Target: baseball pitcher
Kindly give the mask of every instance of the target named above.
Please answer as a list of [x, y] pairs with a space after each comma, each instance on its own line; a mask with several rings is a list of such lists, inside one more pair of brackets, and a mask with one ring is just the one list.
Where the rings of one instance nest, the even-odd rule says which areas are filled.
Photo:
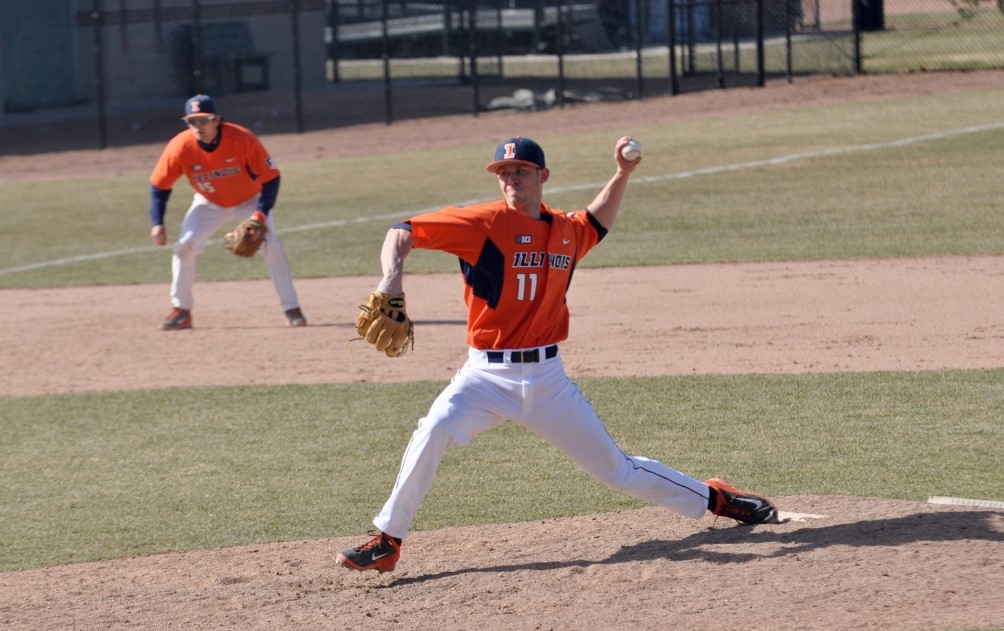
[[565, 372], [558, 346], [568, 335], [570, 318], [565, 296], [577, 265], [606, 235], [616, 220], [630, 177], [643, 158], [624, 148], [641, 151], [629, 136], [618, 140], [614, 149], [616, 172], [587, 208], [566, 214], [542, 202], [543, 188], [550, 175], [542, 148], [529, 138], [517, 137], [502, 141], [486, 170], [496, 175], [503, 199], [464, 208], [450, 207], [422, 214], [389, 229], [381, 253], [383, 278], [358, 317], [356, 331], [379, 351], [395, 358], [410, 348], [414, 329], [407, 312], [403, 284], [404, 261], [413, 248], [440, 250], [459, 257], [467, 309], [468, 359], [420, 421], [407, 446], [391, 494], [373, 522], [378, 531], [362, 545], [338, 553], [337, 563], [354, 570], [393, 571], [400, 556], [400, 549], [445, 453], [511, 418], [555, 446], [598, 481], [631, 496], [697, 519], [707, 511], [753, 525], [777, 520], [777, 510], [769, 500], [716, 479], [701, 482], [658, 461], [622, 452], [591, 406]]

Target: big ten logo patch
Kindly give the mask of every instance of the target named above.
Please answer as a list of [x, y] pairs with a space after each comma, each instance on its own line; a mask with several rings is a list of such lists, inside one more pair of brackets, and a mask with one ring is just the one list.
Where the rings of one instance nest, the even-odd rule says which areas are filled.
[[515, 243], [520, 245], [531, 244], [532, 240], [531, 236], [527, 235], [517, 235], [515, 238]]

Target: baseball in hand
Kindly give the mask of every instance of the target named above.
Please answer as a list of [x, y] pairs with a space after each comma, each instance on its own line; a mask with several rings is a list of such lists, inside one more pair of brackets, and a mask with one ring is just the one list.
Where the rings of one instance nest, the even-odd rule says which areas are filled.
[[621, 150], [621, 155], [628, 160], [637, 160], [641, 155], [641, 143], [636, 140], [630, 140]]

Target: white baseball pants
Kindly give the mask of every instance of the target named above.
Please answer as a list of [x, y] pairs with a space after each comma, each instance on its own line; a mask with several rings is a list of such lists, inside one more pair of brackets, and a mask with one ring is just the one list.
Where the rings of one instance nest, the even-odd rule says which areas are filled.
[[657, 461], [623, 453], [607, 431], [589, 403], [565, 373], [560, 355], [545, 360], [545, 349], [540, 347], [538, 363], [511, 363], [511, 351], [502, 351], [504, 358], [500, 363], [489, 362], [489, 351], [470, 349], [468, 360], [434, 402], [426, 416], [420, 419], [407, 447], [391, 495], [373, 522], [378, 529], [400, 539], [406, 536], [444, 456], [449, 449], [465, 445], [474, 437], [510, 419], [527, 428], [569, 456], [572, 461], [600, 482], [635, 498], [667, 507], [685, 516], [699, 519], [707, 510], [710, 491], [706, 485]]
[[[172, 272], [171, 301], [174, 308], [191, 309], [194, 304], [194, 288], [196, 273], [196, 257], [204, 250], [206, 243], [212, 235], [228, 222], [235, 225], [249, 218], [257, 208], [258, 194], [236, 207], [225, 208], [209, 202], [200, 194], [195, 194], [193, 201], [183, 220], [172, 258]], [[284, 311], [300, 306], [294, 286], [289, 264], [281, 241], [275, 233], [273, 217], [269, 214], [266, 224], [267, 228], [266, 239], [260, 251]]]

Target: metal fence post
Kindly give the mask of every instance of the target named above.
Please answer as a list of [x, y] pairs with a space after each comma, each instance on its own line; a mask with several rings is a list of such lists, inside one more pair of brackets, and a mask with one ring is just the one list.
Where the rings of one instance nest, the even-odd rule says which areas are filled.
[[693, 75], [697, 73], [696, 66], [696, 41], [694, 17], [694, 3], [690, 0], [686, 0], [686, 15], [686, 23], [685, 32], [687, 40], [687, 74]]
[[504, 69], [505, 35], [503, 27], [503, 15], [502, 0], [497, 0], [496, 5], [497, 42], [498, 46], [497, 57], [498, 75], [501, 79], [504, 75]]
[[757, 86], [761, 87], [765, 86], [765, 22], [765, 17], [764, 0], [757, 0], [757, 42], [756, 46], [757, 62]]
[[675, 8], [676, 0], [667, 0], [668, 9], [667, 16], [668, 56], [671, 94], [675, 96], [680, 93], [679, 79], [677, 71], [676, 44], [676, 22], [675, 18], [676, 6]]
[[564, 96], [565, 92], [564, 44], [564, 25], [563, 20], [564, 0], [557, 0], [557, 33], [556, 50], [558, 57], [558, 103], [560, 108], [564, 108], [565, 102]]
[[390, 58], [390, 46], [388, 22], [389, 16], [388, 0], [381, 0], [382, 43], [383, 72], [384, 84], [385, 116], [385, 124], [390, 125], [393, 119], [392, 114], [392, 98], [391, 81]]
[[326, 0], [326, 17], [327, 27], [331, 35], [331, 41], [328, 43], [327, 54], [328, 61], [332, 67], [331, 82], [336, 83], [340, 81], [339, 47], [338, 42], [339, 13], [340, 9], [337, 0]]
[[861, 9], [860, 4], [860, 0], [852, 0], [852, 18], [854, 46], [854, 62], [855, 74], [860, 74], [863, 68], [862, 49], [862, 34], [860, 14]]
[[785, 18], [786, 22], [786, 64], [787, 78], [790, 84], [793, 80], [793, 66], [792, 43], [792, 31], [793, 17], [792, 4], [794, 0], [786, 0], [786, 14]]
[[[452, 23], [451, 18], [453, 9], [451, 1], [442, 3], [442, 15], [443, 27], [440, 39], [440, 54], [445, 57], [451, 55], [451, 48], [450, 44], [452, 32]], [[461, 62], [460, 78], [463, 78], [463, 55], [462, 51], [459, 55]], [[458, 5], [458, 9], [462, 12], [463, 8]]]
[[715, 7], [716, 33], [716, 46], [717, 68], [719, 88], [725, 88], [725, 74], [722, 44], [722, 33], [723, 13], [721, 0], [715, 0], [714, 9]]
[[635, 30], [636, 64], [636, 91], [639, 99], [644, 98], [643, 65], [642, 59], [643, 41], [643, 28], [642, 11], [643, 5], [642, 0], [635, 0], [634, 4], [635, 10]]
[[293, 61], [295, 110], [296, 128], [298, 133], [304, 132], [303, 109], [302, 78], [302, 72], [300, 56], [301, 46], [299, 28], [299, 0], [290, 0], [291, 6], [292, 46]]
[[102, 31], [104, 21], [101, 0], [93, 0], [92, 18], [95, 29], [94, 33], [95, 41], [94, 51], [95, 59], [95, 84], [98, 112], [97, 120], [98, 126], [99, 146], [103, 149], [107, 147], [107, 118], [106, 105]]
[[477, 27], [477, 5], [475, 0], [471, 0], [471, 7], [469, 24], [470, 40], [470, 59], [471, 80], [473, 91], [473, 113], [475, 117], [479, 116], [480, 102], [480, 91], [478, 67], [478, 59], [479, 51]]

